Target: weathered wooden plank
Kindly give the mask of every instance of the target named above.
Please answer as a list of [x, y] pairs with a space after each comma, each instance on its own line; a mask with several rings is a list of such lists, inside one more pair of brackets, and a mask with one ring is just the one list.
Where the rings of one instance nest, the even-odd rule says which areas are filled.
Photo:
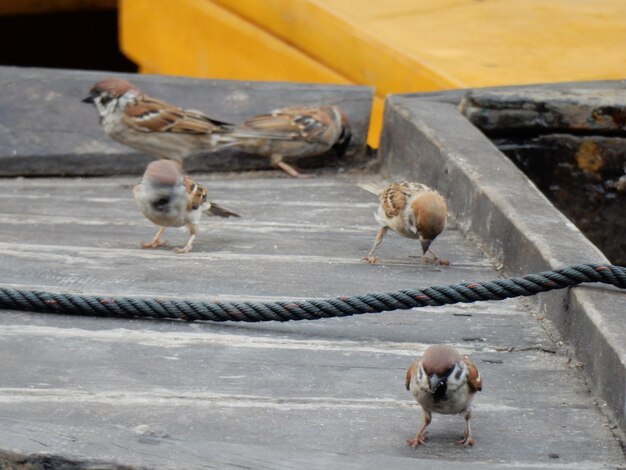
[[157, 293], [162, 296], [189, 293], [195, 295], [273, 295], [286, 297], [295, 292], [298, 297], [332, 297], [351, 293], [382, 292], [414, 287], [428, 287], [432, 285], [445, 285], [455, 281], [485, 281], [493, 278], [495, 273], [486, 269], [478, 270], [474, 265], [437, 268], [409, 261], [391, 261], [381, 266], [370, 266], [355, 258], [337, 259], [311, 256], [269, 255], [194, 254], [181, 261], [180, 257], [170, 252], [149, 252], [132, 249], [120, 251], [72, 248], [57, 251], [53, 248], [47, 252], [33, 250], [2, 252], [4, 269], [0, 281], [22, 284], [58, 285], [63, 290], [97, 291], [120, 295]]
[[[46, 447], [119, 460], [128, 463], [148, 463], [164, 468], [183, 462], [195, 468], [211, 458], [213, 446], [229, 463], [237, 458], [228, 445], [245, 445], [248, 466], [258, 460], [260, 448], [271, 449], [280, 461], [288, 447], [302, 456], [312, 452], [410, 459], [466, 460], [468, 451], [452, 446], [461, 429], [461, 418], [436, 416], [427, 446], [414, 452], [403, 441], [414, 433], [421, 417], [402, 385], [404, 370], [411, 358], [391, 351], [352, 342], [343, 350], [340, 341], [318, 344], [311, 338], [290, 339], [256, 336], [257, 345], [245, 345], [252, 337], [241, 335], [239, 343], [227, 333], [222, 344], [211, 343], [211, 331], [178, 331], [179, 342], [167, 331], [145, 333], [122, 327], [126, 322], [108, 322], [108, 328], [91, 332], [73, 328], [59, 331], [61, 342], [55, 340], [55, 334], [42, 334], [48, 341], [24, 341], [29, 335], [4, 336], [0, 348], [21, 352], [24, 364], [32, 364], [21, 381], [0, 389], [0, 406], [5, 424], [0, 432], [3, 442], [22, 444], [16, 434], [25, 427], [35, 430], [29, 449]], [[622, 456], [583, 387], [572, 387], [573, 372], [564, 367], [563, 358], [535, 351], [506, 352], [472, 351], [490, 385], [475, 405], [474, 428], [479, 443], [472, 451], [472, 462], [487, 462], [505, 455], [520, 465], [547, 465], [556, 454], [561, 464], [595, 467], [596, 463], [617, 464]], [[423, 350], [423, 345], [415, 344], [416, 353]], [[60, 376], [54, 372], [60, 369], [68, 371]], [[51, 405], [56, 413], [46, 413]], [[80, 357], [71, 353], [80, 350]]]
[[[82, 460], [86, 458], [159, 468], [381, 468], [451, 468], [472, 458], [468, 468], [487, 468], [493, 461], [536, 468], [598, 468], [621, 465], [624, 459], [602, 414], [598, 412], [575, 367], [571, 369], [523, 298], [498, 302], [457, 305], [305, 322], [249, 324], [159, 322], [5, 312], [0, 317], [0, 446], [26, 453], [49, 452]], [[482, 251], [451, 218], [451, 227], [436, 240], [438, 254], [453, 259], [452, 267], [423, 265], [409, 256], [414, 242], [391, 234], [380, 249], [384, 264], [372, 267], [359, 261], [373, 242], [375, 198], [354, 186], [357, 179], [327, 176], [303, 182], [248, 175], [223, 179], [207, 176], [208, 185], [247, 216], [233, 223], [206, 219], [195, 250], [184, 257], [165, 250], [138, 250], [137, 241], [152, 234], [154, 228], [139, 215], [124, 185], [133, 179], [6, 179], [0, 189], [0, 284], [63, 291], [126, 295], [147, 295], [220, 300], [263, 300], [331, 296], [499, 278], [499, 274]], [[431, 343], [451, 343], [474, 358], [485, 378], [485, 388], [476, 401], [473, 427], [478, 443], [471, 451], [453, 446], [463, 427], [461, 417], [435, 417], [427, 446], [414, 451], [404, 444], [420, 425], [420, 411], [403, 386], [404, 370]], [[184, 233], [173, 232], [172, 240], [184, 240]]]
[[[157, 250], [139, 250], [139, 241], [151, 238], [157, 228], [141, 216], [121, 178], [105, 180], [102, 195], [93, 180], [70, 180], [63, 186], [52, 180], [8, 180], [0, 192], [0, 223], [2, 227], [0, 250], [6, 268], [0, 276], [0, 280], [14, 285], [39, 283], [49, 286], [120, 295], [133, 294], [236, 296], [288, 296], [294, 293], [293, 283], [298, 283], [297, 297], [320, 297], [443, 284], [461, 280], [489, 280], [492, 272], [480, 249], [468, 242], [453, 220], [434, 245], [440, 255], [452, 260], [453, 267], [427, 266], [419, 261], [421, 253], [418, 243], [391, 233], [380, 248], [381, 266], [370, 266], [360, 261], [371, 247], [377, 228], [372, 214], [376, 207], [376, 198], [355, 186], [354, 181], [328, 178], [294, 182], [283, 179], [253, 179], [247, 184], [237, 181], [221, 181], [214, 176], [207, 179], [218, 188], [215, 194], [223, 194], [223, 203], [237, 209], [242, 215], [241, 219], [224, 221], [217, 218], [205, 218], [193, 252], [182, 257], [171, 252], [171, 247], [183, 244], [188, 236], [184, 230], [169, 229], [165, 234], [170, 246]], [[405, 277], [419, 275], [409, 285]]]

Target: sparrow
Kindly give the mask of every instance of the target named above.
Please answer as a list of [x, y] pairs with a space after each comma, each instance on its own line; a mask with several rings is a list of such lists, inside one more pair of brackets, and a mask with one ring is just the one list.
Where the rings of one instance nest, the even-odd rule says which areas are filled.
[[100, 122], [106, 134], [111, 138], [138, 151], [162, 158], [174, 160], [181, 163], [184, 158], [198, 151], [214, 150], [221, 145], [231, 145], [237, 140], [237, 135], [234, 131], [234, 125], [211, 118], [199, 111], [183, 109], [144, 94], [139, 88], [124, 80], [116, 78], [107, 78], [94, 84], [91, 88], [88, 96], [81, 101], [91, 103], [97, 108], [100, 118]]
[[133, 189], [134, 200], [146, 218], [160, 227], [151, 242], [141, 244], [142, 248], [156, 248], [165, 244], [160, 238], [167, 227], [178, 227], [187, 226], [190, 236], [185, 246], [181, 248], [176, 248], [172, 251], [179, 253], [187, 253], [191, 251], [194, 240], [198, 232], [198, 223], [203, 213], [223, 217], [240, 217], [237, 213], [209, 201], [207, 190], [188, 176], [183, 175], [178, 164], [170, 160], [158, 160], [152, 162], [148, 165], [140, 182]]
[[[375, 183], [366, 183], [358, 184], [361, 188], [378, 195], [380, 201], [379, 206], [374, 216], [380, 227], [377, 233], [374, 244], [368, 255], [362, 259], [372, 265], [378, 261], [375, 253], [388, 229], [390, 229], [407, 238], [419, 239], [423, 254], [422, 258], [425, 262], [443, 264], [450, 264], [448, 260], [440, 259], [430, 248], [431, 242], [444, 230], [447, 211], [447, 206], [443, 197], [436, 191], [423, 184], [415, 182], [395, 182], [385, 188]], [[426, 253], [431, 253], [433, 257], [428, 257]]]
[[324, 153], [334, 146], [341, 155], [346, 149], [352, 136], [345, 116], [338, 108], [332, 106], [287, 108], [251, 118], [239, 126], [211, 118], [199, 111], [184, 109], [144, 94], [139, 88], [124, 80], [116, 78], [107, 78], [94, 84], [83, 102], [93, 104], [98, 110], [101, 125], [108, 136], [117, 141], [141, 152], [182, 163], [185, 158], [199, 151], [208, 151], [239, 145], [251, 153], [270, 157], [273, 166], [279, 167], [292, 176], [301, 176], [297, 170], [285, 162], [282, 158], [300, 158]]
[[426, 349], [422, 358], [417, 360], [410, 365], [406, 373], [405, 384], [406, 389], [412, 394], [423, 410], [423, 424], [418, 430], [414, 439], [407, 440], [407, 444], [414, 448], [426, 442], [426, 428], [430, 424], [433, 412], [443, 414], [463, 414], [466, 423], [463, 439], [456, 441], [456, 445], [473, 446], [475, 442], [471, 434], [470, 422], [471, 414], [471, 403], [474, 397], [475, 393], [482, 390], [482, 382], [480, 374], [474, 364], [469, 357], [463, 356], [453, 347], [449, 345], [432, 345]]
[[[344, 113], [336, 106], [295, 106], [275, 110], [267, 114], [258, 115], [247, 120], [237, 127], [238, 131], [247, 137], [240, 140], [238, 146], [253, 154], [269, 157], [272, 166], [279, 168], [292, 177], [299, 177], [303, 176], [297, 169], [285, 161], [321, 155], [332, 149], [340, 156], [344, 154], [350, 142], [352, 135], [349, 123]], [[259, 138], [254, 138], [255, 133]]]

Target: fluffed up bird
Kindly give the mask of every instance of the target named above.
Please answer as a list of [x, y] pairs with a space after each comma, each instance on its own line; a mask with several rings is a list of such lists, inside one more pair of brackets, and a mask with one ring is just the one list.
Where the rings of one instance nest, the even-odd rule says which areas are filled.
[[407, 444], [414, 448], [426, 442], [426, 429], [432, 418], [432, 413], [447, 414], [463, 414], [466, 423], [463, 440], [456, 441], [456, 445], [473, 446], [475, 442], [471, 434], [470, 422], [471, 414], [471, 404], [475, 394], [482, 389], [482, 382], [480, 374], [472, 361], [466, 356], [462, 356], [454, 347], [447, 345], [432, 345], [426, 349], [422, 358], [411, 364], [406, 373], [405, 384], [406, 389], [412, 394], [423, 410], [423, 424], [418, 430], [414, 439], [407, 440]]
[[[246, 135], [246, 139], [241, 139], [238, 146], [251, 153], [269, 158], [272, 165], [282, 170], [292, 177], [299, 177], [303, 176], [300, 172], [285, 160], [296, 161], [302, 158], [320, 156], [333, 148], [340, 157], [345, 153], [352, 137], [350, 125], [344, 113], [336, 106], [295, 106], [275, 110], [270, 113], [256, 116], [247, 120], [238, 127], [236, 131]], [[256, 133], [259, 138], [253, 138]]]
[[[371, 250], [363, 260], [374, 265], [378, 260], [375, 253], [388, 229], [392, 230], [405, 237], [419, 239], [423, 254], [422, 259], [426, 262], [444, 264], [450, 264], [448, 260], [440, 259], [430, 248], [431, 243], [444, 230], [447, 212], [447, 206], [443, 197], [436, 191], [423, 184], [415, 182], [395, 182], [386, 187], [373, 183], [363, 183], [358, 186], [379, 196], [380, 204], [374, 216], [380, 227]], [[431, 253], [433, 257], [428, 257], [426, 253]]]
[[173, 249], [177, 253], [187, 253], [191, 251], [194, 240], [198, 232], [198, 223], [203, 212], [220, 217], [241, 217], [236, 213], [209, 201], [207, 190], [188, 176], [183, 175], [177, 163], [167, 160], [158, 160], [152, 162], [148, 165], [140, 182], [132, 189], [135, 201], [146, 218], [160, 227], [157, 233], [151, 242], [142, 244], [142, 248], [156, 248], [165, 244], [160, 238], [166, 227], [179, 227], [186, 226], [190, 235], [185, 247]]
[[180, 162], [186, 157], [198, 151], [215, 149], [218, 145], [232, 142], [234, 125], [213, 119], [199, 111], [183, 109], [144, 94], [141, 90], [127, 81], [115, 78], [109, 78], [97, 82], [91, 87], [89, 95], [81, 101], [93, 104], [98, 110], [101, 124], [106, 134], [111, 138], [138, 151], [162, 158], [174, 160]]

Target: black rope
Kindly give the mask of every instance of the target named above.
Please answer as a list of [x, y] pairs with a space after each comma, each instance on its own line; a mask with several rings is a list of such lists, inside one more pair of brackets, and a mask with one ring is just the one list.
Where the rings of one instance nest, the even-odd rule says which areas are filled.
[[610, 284], [622, 289], [626, 289], [626, 267], [597, 264], [582, 264], [561, 269], [523, 276], [486, 282], [476, 282], [384, 293], [373, 293], [356, 296], [286, 302], [210, 302], [152, 298], [88, 296], [25, 290], [0, 287], [0, 309], [48, 313], [126, 318], [145, 318], [188, 321], [243, 321], [247, 322], [305, 320], [398, 310], [404, 310], [420, 307], [491, 300], [499, 300], [521, 296], [530, 296], [542, 292], [573, 286], [586, 282], [596, 282]]

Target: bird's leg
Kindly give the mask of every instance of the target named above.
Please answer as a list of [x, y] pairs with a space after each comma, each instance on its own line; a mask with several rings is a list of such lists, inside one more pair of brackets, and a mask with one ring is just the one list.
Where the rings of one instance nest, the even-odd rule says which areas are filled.
[[411, 440], [407, 440], [407, 444], [412, 447], [415, 448], [420, 445], [425, 444], [426, 438], [426, 427], [430, 424], [432, 415], [429, 411], [425, 410], [424, 409], [423, 424], [417, 432], [415, 438]]
[[152, 241], [147, 243], [143, 242], [141, 243], [141, 247], [144, 249], [149, 249], [147, 248], [153, 249], [161, 246], [165, 244], [165, 241], [160, 240], [160, 237], [163, 233], [165, 231], [165, 227], [160, 227], [156, 234], [152, 240]]
[[473, 446], [475, 442], [471, 434], [470, 420], [471, 416], [471, 410], [467, 410], [464, 415], [466, 423], [465, 429], [463, 434], [464, 438], [456, 442], [455, 441], [455, 445], [462, 445], [465, 447]]
[[279, 154], [273, 154], [271, 157], [271, 162], [272, 166], [276, 167], [282, 170], [290, 176], [296, 178], [304, 178], [309, 177], [309, 175], [305, 175], [301, 173], [294, 167], [283, 161], [283, 156]]
[[381, 227], [378, 231], [372, 248], [366, 257], [362, 258], [362, 261], [365, 261], [371, 264], [377, 263], [378, 259], [375, 255], [376, 250], [381, 243], [383, 238], [385, 235], [388, 229], [387, 227]]
[[185, 246], [181, 248], [174, 248], [173, 251], [178, 254], [182, 254], [190, 252], [192, 248], [195, 238], [198, 232], [198, 227], [194, 224], [188, 224], [187, 227], [189, 231], [190, 236]]

